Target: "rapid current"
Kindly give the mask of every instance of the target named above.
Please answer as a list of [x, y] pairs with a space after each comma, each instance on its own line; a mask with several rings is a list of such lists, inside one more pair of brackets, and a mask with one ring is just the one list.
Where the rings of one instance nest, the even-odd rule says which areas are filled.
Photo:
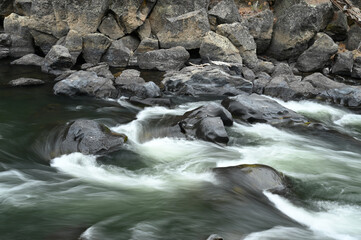
[[[315, 129], [301, 132], [294, 129], [284, 129], [265, 124], [235, 124], [227, 129], [230, 139], [228, 146], [221, 146], [204, 141], [169, 138], [153, 138], [154, 133], [159, 130], [159, 126], [149, 126], [149, 120], [163, 119], [171, 115], [180, 115], [205, 103], [207, 98], [199, 102], [183, 101], [174, 108], [154, 107], [141, 108], [132, 105], [123, 100], [101, 100], [82, 97], [72, 98], [56, 96], [52, 93], [53, 79], [33, 67], [17, 67], [3, 61], [0, 65], [0, 240], [49, 239], [120, 240], [127, 239], [138, 240], [205, 239], [211, 234], [216, 233], [228, 240], [241, 239], [251, 240], [260, 239], [361, 239], [361, 115], [344, 108], [310, 101], [279, 103], [313, 120], [324, 124], [336, 134], [326, 134]], [[113, 131], [126, 134], [130, 140], [122, 150], [107, 156], [95, 156], [78, 153], [53, 157], [51, 153], [56, 147], [52, 133], [70, 121], [78, 119], [92, 119], [105, 124]], [[266, 164], [284, 173], [292, 179], [294, 196], [289, 198], [267, 192], [260, 199], [248, 197], [240, 192], [225, 191], [212, 172], [212, 168], [256, 163]], [[45, 79], [46, 85], [34, 88], [11, 88], [6, 85], [10, 80], [25, 76]], [[147, 78], [156, 77], [148, 73]]]

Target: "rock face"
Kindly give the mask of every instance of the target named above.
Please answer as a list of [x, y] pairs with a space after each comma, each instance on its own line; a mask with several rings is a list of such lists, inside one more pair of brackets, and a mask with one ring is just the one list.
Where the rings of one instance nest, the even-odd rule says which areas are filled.
[[67, 48], [64, 47], [59, 45], [54, 45], [45, 58], [42, 67], [42, 71], [48, 73], [54, 74], [55, 75], [59, 75], [63, 72], [70, 69], [73, 65], [72, 58]]
[[233, 117], [242, 121], [253, 124], [254, 123], [266, 123], [274, 125], [295, 124], [303, 124], [307, 122], [307, 119], [293, 111], [284, 107], [275, 101], [263, 96], [256, 94], [248, 95], [244, 94], [234, 97], [230, 97], [222, 101], [222, 105], [231, 113]]
[[10, 53], [11, 40], [11, 36], [8, 34], [0, 34], [0, 59], [8, 57]]
[[9, 86], [10, 85], [14, 87], [30, 86], [34, 86], [41, 85], [45, 84], [45, 82], [41, 80], [37, 79], [29, 78], [18, 78], [20, 79], [13, 80], [9, 82]]
[[259, 164], [252, 165], [241, 165], [233, 167], [217, 168], [213, 169], [216, 175], [224, 184], [223, 186], [227, 187], [230, 190], [237, 188], [244, 190], [248, 193], [261, 193], [266, 190], [272, 192], [272, 193], [285, 194], [289, 191], [289, 184], [286, 178], [283, 174], [268, 166]]
[[178, 70], [182, 68], [187, 60], [189, 59], [190, 55], [184, 47], [175, 47], [173, 48], [150, 51], [140, 55], [138, 58], [138, 64], [141, 69], [156, 69], [160, 71], [174, 70]]
[[331, 56], [335, 54], [338, 49], [338, 45], [334, 43], [332, 39], [327, 35], [323, 33], [318, 33], [315, 40], [314, 44], [303, 53], [300, 56], [297, 61], [297, 65], [296, 66], [300, 71], [305, 72], [311, 72], [315, 71], [320, 70], [326, 65], [326, 63], [330, 61]]
[[28, 65], [39, 66], [41, 67], [44, 63], [44, 58], [39, 56], [35, 54], [29, 54], [11, 62], [11, 64], [16, 65]]
[[203, 36], [210, 30], [210, 26], [208, 20], [207, 12], [204, 10], [200, 10], [187, 13], [179, 16], [166, 19], [165, 25], [163, 29], [157, 33], [158, 40], [161, 48], [169, 48], [173, 47], [182, 46], [186, 49], [196, 49], [200, 47]]
[[242, 58], [244, 64], [251, 68], [256, 68], [258, 60], [256, 53], [256, 44], [253, 38], [250, 34], [247, 27], [238, 22], [231, 24], [222, 24], [217, 27], [217, 33], [228, 38], [232, 43], [238, 50]]
[[228, 62], [234, 63], [238, 63], [242, 64], [242, 58], [238, 50], [232, 43], [229, 39], [216, 33], [209, 31], [203, 39], [202, 43], [200, 47], [200, 54], [202, 59], [206, 61], [208, 60]]
[[95, 72], [83, 71], [79, 71], [72, 74], [65, 79], [55, 84], [54, 89], [55, 94], [71, 96], [80, 95], [84, 95], [93, 97], [106, 98], [108, 97], [113, 98], [117, 97], [118, 93], [113, 84], [112, 80], [102, 77], [98, 77]]
[[251, 92], [253, 85], [251, 82], [237, 75], [231, 75], [231, 71], [229, 69], [215, 66], [208, 66], [201, 68], [191, 66], [185, 68], [180, 71], [167, 73], [163, 81], [162, 82], [165, 88], [165, 91], [179, 95], [189, 95], [193, 96], [204, 95], [224, 95], [231, 96], [237, 95], [243, 92]]
[[272, 11], [268, 10], [266, 10], [246, 18], [248, 20], [248, 24], [247, 25], [249, 29], [250, 34], [252, 35], [257, 45], [257, 53], [260, 54], [264, 53], [268, 48], [271, 42], [273, 30], [273, 19], [274, 17]]
[[124, 135], [111, 132], [109, 128], [92, 120], [76, 120], [68, 125], [64, 135], [63, 139], [60, 144], [60, 152], [63, 154], [67, 154], [75, 152], [80, 152], [84, 154], [103, 154], [113, 152], [119, 150], [124, 144], [127, 140], [127, 137]]

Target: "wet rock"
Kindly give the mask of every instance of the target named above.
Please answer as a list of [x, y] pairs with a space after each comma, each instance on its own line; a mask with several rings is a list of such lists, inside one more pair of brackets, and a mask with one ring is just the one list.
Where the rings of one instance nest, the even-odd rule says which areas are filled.
[[102, 22], [99, 27], [99, 31], [103, 34], [114, 40], [115, 40], [119, 39], [125, 35], [124, 30], [124, 29], [120, 27], [116, 20], [114, 18], [112, 14], [108, 14], [102, 21]]
[[126, 67], [128, 64], [129, 59], [132, 54], [132, 51], [124, 45], [123, 41], [121, 39], [119, 40], [113, 41], [112, 43], [102, 58], [101, 61], [108, 63], [111, 67]]
[[359, 48], [361, 43], [361, 27], [356, 24], [354, 24], [350, 29], [347, 36], [346, 47], [348, 50], [352, 50], [351, 51]]
[[326, 64], [330, 61], [331, 56], [335, 54], [338, 50], [338, 45], [334, 43], [332, 39], [327, 35], [323, 33], [318, 33], [315, 40], [314, 44], [303, 53], [300, 56], [297, 61], [296, 67], [303, 72], [312, 72], [323, 69]]
[[202, 43], [200, 47], [200, 55], [203, 60], [207, 61], [211, 60], [214, 61], [221, 61], [225, 62], [238, 63], [242, 64], [242, 58], [237, 48], [233, 45], [229, 39], [216, 33], [209, 31], [203, 39]]
[[348, 33], [349, 27], [347, 21], [347, 16], [341, 11], [335, 11], [334, 14], [332, 21], [328, 24], [325, 30], [327, 31], [325, 31], [333, 40], [338, 41], [342, 41], [346, 40], [347, 36], [347, 31]]
[[0, 35], [0, 59], [8, 57], [10, 53], [11, 40], [11, 36], [9, 34], [3, 33], [1, 34]]
[[233, 97], [229, 97], [222, 101], [222, 105], [231, 113], [233, 117], [242, 121], [253, 124], [254, 123], [266, 123], [274, 125], [297, 124], [303, 124], [307, 122], [307, 119], [295, 112], [291, 110], [284, 107], [275, 101], [263, 96], [256, 94], [246, 95], [248, 94], [243, 94]]
[[10, 85], [14, 87], [34, 86], [42, 85], [46, 83], [45, 82], [41, 80], [32, 78], [18, 78], [20, 79], [13, 80], [8, 83]]
[[247, 27], [237, 22], [232, 24], [222, 24], [217, 27], [217, 33], [228, 38], [231, 42], [238, 50], [242, 58], [244, 64], [250, 68], [254, 68], [257, 66], [258, 60], [256, 53], [256, 44], [253, 38], [250, 34]]
[[190, 12], [176, 17], [171, 18], [167, 18], [165, 24], [164, 28], [156, 34], [161, 48], [168, 48], [180, 46], [184, 47], [186, 49], [196, 49], [200, 47], [202, 41], [202, 37], [210, 30], [210, 26], [208, 20], [207, 12], [204, 10]]
[[93, 155], [110, 153], [119, 150], [124, 144], [127, 140], [127, 137], [125, 135], [112, 132], [109, 128], [92, 120], [76, 120], [68, 125], [63, 138], [60, 144], [60, 152], [63, 154], [67, 154], [75, 152], [80, 152], [84, 154], [95, 154]]
[[261, 193], [264, 191], [269, 191], [273, 193], [286, 194], [289, 190], [289, 184], [287, 178], [283, 174], [272, 168], [268, 166], [259, 164], [255, 164], [251, 165], [241, 165], [233, 167], [215, 168], [214, 171], [219, 179], [223, 182], [223, 186], [227, 188], [231, 191], [234, 189], [240, 189], [244, 190], [249, 193]]
[[345, 51], [347, 52], [341, 52], [336, 55], [335, 61], [332, 67], [332, 73], [334, 74], [350, 76], [351, 74], [352, 69], [354, 61], [353, 58], [353, 53], [349, 51]]
[[29, 54], [11, 62], [12, 65], [25, 65], [42, 66], [44, 62], [44, 58], [39, 56], [35, 54]]
[[264, 53], [268, 48], [271, 42], [273, 30], [273, 23], [274, 19], [273, 12], [269, 10], [266, 10], [246, 18], [248, 22], [247, 26], [249, 29], [250, 34], [252, 35], [256, 43], [257, 47], [257, 53], [260, 54]]
[[59, 45], [54, 45], [45, 58], [42, 67], [42, 71], [48, 73], [54, 74], [55, 75], [59, 75], [64, 71], [69, 70], [73, 65], [72, 58], [67, 48]]
[[171, 107], [172, 105], [172, 103], [170, 99], [168, 98], [150, 98], [142, 99], [135, 96], [129, 98], [129, 102], [133, 103], [131, 104], [139, 105], [143, 107], [154, 106], [160, 106]]
[[[228, 23], [232, 23], [240, 21], [241, 17], [237, 8], [234, 1], [232, 0], [222, 0], [224, 1], [220, 1], [208, 12], [210, 20], [211, 22], [216, 22], [216, 25]], [[211, 19], [214, 18], [214, 20]]]
[[224, 144], [228, 143], [229, 139], [228, 135], [226, 131], [222, 122], [221, 118], [217, 117], [208, 117], [201, 120], [198, 127], [196, 131], [196, 134], [197, 138], [212, 142], [219, 143], [224, 143]]
[[109, 98], [107, 97], [114, 98], [118, 96], [118, 92], [115, 88], [111, 79], [104, 78], [102, 77], [98, 77], [95, 72], [83, 71], [79, 71], [72, 74], [65, 79], [55, 84], [54, 89], [55, 94], [71, 96], [80, 95], [84, 95], [94, 97], [105, 98]]
[[173, 47], [175, 48], [156, 50], [147, 52], [138, 56], [138, 61], [140, 69], [156, 69], [160, 71], [178, 70], [184, 66], [185, 62], [189, 59], [190, 55], [184, 47]]
[[111, 44], [111, 43], [110, 39], [102, 34], [98, 33], [91, 33], [93, 34], [88, 34], [83, 37], [83, 57], [86, 62], [95, 64], [100, 62], [103, 55], [107, 50]]
[[251, 82], [237, 75], [231, 75], [229, 68], [223, 68], [219, 66], [211, 66], [213, 65], [202, 68], [194, 66], [187, 67], [179, 71], [167, 73], [164, 77], [165, 77], [162, 82], [165, 88], [165, 91], [181, 95], [228, 95], [237, 95], [243, 92], [251, 92], [253, 86]]

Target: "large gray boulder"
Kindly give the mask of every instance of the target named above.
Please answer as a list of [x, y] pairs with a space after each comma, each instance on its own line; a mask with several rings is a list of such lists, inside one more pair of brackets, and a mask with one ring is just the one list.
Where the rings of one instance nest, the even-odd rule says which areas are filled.
[[8, 57], [10, 53], [11, 40], [11, 36], [9, 34], [3, 33], [1, 34], [0, 35], [0, 59]]
[[99, 31], [103, 34], [114, 40], [116, 40], [124, 36], [125, 35], [124, 30], [118, 23], [112, 14], [108, 14], [102, 21], [102, 22], [99, 27]]
[[303, 72], [313, 72], [318, 70], [322, 70], [323, 67], [329, 62], [331, 57], [338, 51], [338, 45], [334, 43], [334, 41], [327, 35], [323, 33], [317, 33], [314, 44], [303, 53], [300, 56], [297, 61], [296, 67]]
[[316, 7], [305, 4], [299, 4], [290, 6], [282, 16], [280, 16], [275, 24], [273, 32], [273, 37], [267, 53], [278, 60], [283, 60], [297, 57], [307, 49], [309, 42], [323, 26], [330, 11], [332, 14], [332, 6], [328, 4], [320, 5], [320, 7]]
[[29, 54], [11, 62], [12, 65], [25, 65], [42, 66], [44, 62], [44, 58], [39, 56], [35, 54]]
[[256, 44], [252, 36], [249, 32], [247, 27], [242, 24], [237, 22], [230, 24], [222, 24], [218, 26], [216, 32], [221, 35], [227, 37], [238, 50], [242, 58], [244, 64], [251, 68], [255, 68], [257, 66], [258, 60], [256, 52]]
[[41, 67], [43, 72], [50, 73], [55, 75], [59, 75], [68, 70], [73, 66], [73, 63], [72, 58], [67, 48], [63, 46], [59, 45], [54, 45], [46, 56], [44, 60], [43, 64]]
[[213, 22], [215, 26], [216, 25], [228, 23], [239, 22], [241, 19], [238, 9], [233, 0], [222, 0], [224, 1], [219, 1], [214, 7], [209, 10], [208, 15], [209, 13], [210, 22]]
[[346, 48], [351, 51], [359, 48], [361, 43], [361, 27], [356, 24], [352, 25], [354, 26], [351, 26], [350, 30], [348, 33], [346, 44]]
[[181, 15], [176, 17], [168, 18], [166, 20], [164, 27], [157, 33], [157, 37], [161, 48], [169, 48], [178, 46], [182, 46], [187, 49], [195, 49], [199, 48], [201, 44], [202, 38], [210, 29], [207, 13], [205, 10], [198, 10]]
[[121, 39], [119, 40], [113, 41], [112, 43], [102, 58], [101, 61], [108, 63], [110, 67], [126, 67], [131, 56], [133, 54], [131, 50], [125, 46], [122, 40]]
[[100, 62], [103, 55], [107, 50], [111, 44], [111, 40], [109, 38], [102, 34], [98, 33], [91, 33], [93, 34], [88, 34], [83, 37], [83, 57], [86, 62], [96, 64]]
[[117, 90], [115, 88], [111, 79], [100, 77], [94, 72], [86, 71], [79, 71], [72, 74], [63, 80], [59, 82], [54, 85], [54, 93], [60, 95], [74, 96], [79, 95], [84, 95], [93, 97], [106, 98], [116, 98], [118, 94]]
[[41, 32], [42, 31], [32, 30], [31, 28], [30, 32], [34, 40], [34, 45], [39, 48], [42, 52], [42, 53], [46, 55], [49, 52], [53, 45], [57, 45], [56, 44], [58, 40], [57, 38], [50, 34]]
[[67, 154], [75, 152], [80, 152], [84, 154], [92, 154], [94, 155], [110, 153], [119, 150], [124, 144], [127, 140], [127, 137], [125, 135], [112, 132], [109, 128], [92, 120], [76, 120], [68, 125], [61, 140], [60, 145], [60, 154]]
[[234, 97], [229, 97], [222, 101], [222, 105], [231, 113], [233, 117], [247, 123], [266, 123], [274, 125], [297, 124], [303, 124], [308, 121], [301, 115], [291, 110], [284, 107], [275, 101], [263, 96], [256, 94], [248, 95], [246, 94], [242, 94]]
[[156, 69], [160, 71], [177, 70], [181, 69], [184, 65], [187, 60], [189, 59], [190, 55], [187, 50], [183, 47], [175, 47], [168, 49], [163, 49], [151, 51], [144, 53], [138, 56], [138, 64], [141, 69]]
[[232, 43], [229, 39], [223, 36], [213, 32], [209, 31], [203, 39], [202, 43], [200, 47], [200, 55], [203, 60], [207, 61], [211, 60], [216, 61], [221, 61], [225, 62], [238, 63], [242, 64], [242, 58], [240, 55], [239, 51]]
[[260, 54], [264, 53], [268, 48], [271, 42], [273, 30], [273, 25], [274, 19], [273, 12], [269, 10], [265, 10], [254, 15], [247, 17], [246, 18], [248, 22], [247, 26], [249, 29], [250, 34], [252, 35], [257, 45], [257, 53]]
[[346, 52], [341, 52], [336, 55], [335, 61], [332, 67], [332, 73], [334, 74], [350, 76], [353, 66], [354, 61], [353, 57], [353, 53], [350, 51], [344, 51]]

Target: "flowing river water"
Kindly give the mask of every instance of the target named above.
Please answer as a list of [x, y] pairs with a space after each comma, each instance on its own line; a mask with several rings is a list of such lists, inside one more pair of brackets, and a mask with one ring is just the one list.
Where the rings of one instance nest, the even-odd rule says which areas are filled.
[[[225, 239], [361, 239], [361, 116], [347, 109], [308, 101], [279, 103], [329, 127], [334, 133], [324, 133], [317, 130], [303, 131], [276, 128], [266, 124], [243, 125], [235, 124], [227, 129], [231, 139], [226, 147], [203, 141], [168, 138], [152, 138], [153, 134], [161, 128], [146, 123], [173, 115], [180, 115], [205, 103], [207, 99], [202, 102], [185, 102], [172, 109], [161, 107], [138, 108], [121, 99], [116, 101], [54, 96], [52, 92], [53, 81], [51, 76], [41, 74], [37, 68], [11, 66], [6, 62], [0, 62], [0, 239], [77, 239], [96, 240], [131, 239], [135, 240], [164, 239], [206, 239], [211, 233], [217, 233]], [[57, 147], [52, 133], [74, 119], [92, 119], [105, 124], [114, 131], [126, 134], [130, 142], [120, 151], [107, 156], [88, 156], [78, 153], [54, 157], [50, 154]], [[294, 195], [289, 198], [266, 192], [259, 199], [236, 191], [227, 191], [213, 174], [212, 168], [256, 163], [267, 164], [292, 178]], [[45, 86], [33, 88], [11, 88], [6, 86], [6, 82], [23, 76], [40, 78], [46, 80]]]

